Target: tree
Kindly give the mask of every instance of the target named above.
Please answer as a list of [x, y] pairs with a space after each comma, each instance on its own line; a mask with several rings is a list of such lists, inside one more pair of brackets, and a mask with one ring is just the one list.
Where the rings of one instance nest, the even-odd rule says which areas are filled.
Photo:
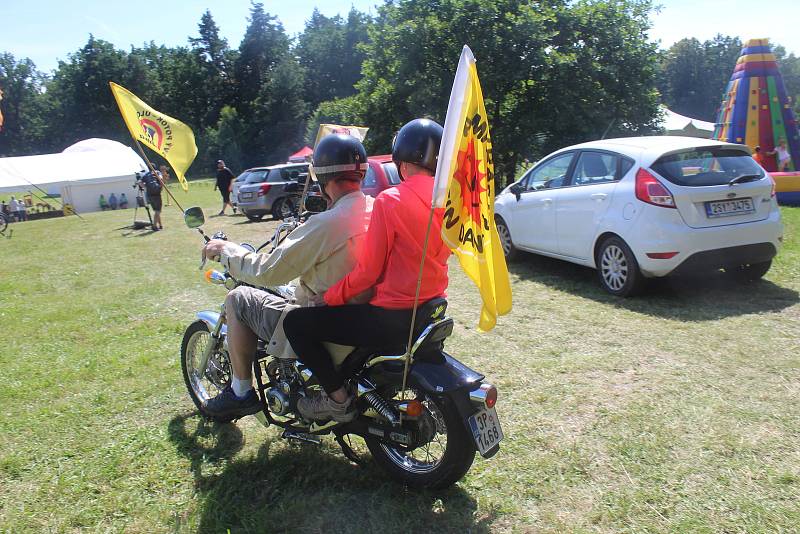
[[17, 61], [11, 53], [0, 53], [0, 90], [3, 94], [3, 99], [0, 103], [0, 110], [3, 114], [4, 121], [0, 134], [0, 156], [25, 155], [40, 152], [40, 147], [43, 140], [46, 121], [42, 91], [46, 79], [44, 75], [37, 71], [34, 63], [28, 58]]
[[657, 94], [654, 88], [655, 46], [646, 39], [650, 2], [642, 0], [558, 1], [543, 2], [502, 0], [409, 0], [382, 6], [370, 33], [358, 96], [366, 123], [371, 129], [366, 141], [372, 152], [388, 151], [392, 135], [403, 123], [415, 117], [428, 116], [443, 122], [458, 56], [464, 43], [468, 43], [474, 52], [492, 129], [496, 174], [512, 179], [518, 159], [535, 157], [573, 142], [599, 138], [613, 118], [625, 132], [651, 126], [657, 113]]
[[236, 54], [230, 51], [227, 41], [219, 36], [219, 30], [209, 10], [205, 11], [198, 26], [199, 37], [189, 39], [191, 46], [201, 70], [200, 74], [203, 84], [194, 88], [199, 98], [206, 102], [205, 111], [200, 118], [200, 127], [206, 127], [216, 124], [221, 109], [226, 103], [231, 101], [235, 91], [231, 65], [235, 64]]
[[230, 106], [224, 106], [220, 113], [220, 118], [215, 128], [208, 128], [205, 135], [207, 146], [207, 153], [213, 154], [210, 159], [223, 159], [229, 168], [240, 170], [245, 168], [243, 163], [242, 138], [244, 130], [244, 125], [236, 110]]
[[726, 87], [742, 49], [742, 42], [736, 37], [718, 35], [713, 39], [702, 43], [696, 39], [683, 39], [674, 44], [662, 55], [658, 80], [658, 88], [667, 107], [676, 112], [691, 117], [708, 121], [714, 121]]
[[[290, 41], [277, 17], [265, 13], [261, 3], [253, 3], [251, 9], [250, 21], [239, 48], [239, 53], [235, 66], [235, 71], [237, 90], [237, 97], [243, 109], [252, 104], [280, 62], [286, 59], [289, 53]], [[241, 110], [247, 112], [250, 110]]]
[[252, 134], [248, 135], [248, 148], [245, 152], [245, 162], [249, 165], [284, 162], [292, 152], [297, 150], [303, 141], [304, 129], [307, 107], [302, 98], [303, 71], [293, 58], [287, 58], [278, 65], [268, 83], [264, 86], [255, 102], [254, 109]]
[[48, 117], [48, 149], [58, 151], [80, 140], [90, 137], [107, 138], [125, 142], [130, 138], [108, 85], [108, 81], [118, 81], [125, 85], [129, 73], [127, 53], [114, 49], [112, 44], [94, 37], [90, 34], [87, 44], [76, 53], [70, 55], [67, 62], [61, 61], [51, 81], [47, 84], [46, 99], [53, 112]]
[[307, 75], [304, 91], [304, 98], [312, 110], [322, 102], [353, 95], [356, 91], [354, 86], [361, 76], [361, 66], [366, 55], [360, 46], [368, 40], [369, 17], [353, 8], [349, 13], [346, 21], [338, 16], [331, 18], [324, 16], [315, 8], [310, 19], [306, 23], [304, 31], [300, 36], [295, 50], [300, 64], [306, 71]]

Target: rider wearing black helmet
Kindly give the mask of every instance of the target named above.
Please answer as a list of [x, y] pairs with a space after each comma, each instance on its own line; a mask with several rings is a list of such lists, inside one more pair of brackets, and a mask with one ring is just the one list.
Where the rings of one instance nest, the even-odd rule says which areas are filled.
[[[360, 251], [355, 269], [328, 290], [323, 297], [327, 306], [292, 310], [286, 317], [283, 328], [293, 348], [318, 379], [326, 395], [299, 400], [298, 409], [306, 419], [348, 421], [355, 417], [351, 408], [352, 398], [344, 388], [344, 384], [323, 344], [329, 342], [344, 345], [367, 346], [393, 346], [407, 342], [421, 258], [424, 250], [426, 257], [419, 294], [419, 304], [444, 295], [448, 284], [447, 263], [450, 251], [440, 238], [442, 214], [433, 219], [427, 249], [423, 248], [431, 206], [433, 182], [443, 127], [428, 119], [416, 119], [403, 126], [396, 136], [393, 147], [393, 159], [404, 181], [397, 186], [383, 191], [376, 198], [368, 232]], [[374, 291], [368, 304], [349, 304], [354, 298], [368, 290]]]
[[[329, 209], [313, 216], [289, 234], [279, 247], [269, 254], [257, 254], [227, 241], [212, 239], [204, 249], [205, 256], [219, 260], [236, 279], [260, 287], [283, 285], [300, 278], [294, 293], [296, 305], [307, 306], [355, 266], [355, 253], [365, 236], [371, 209], [371, 199], [367, 199], [360, 190], [360, 183], [367, 169], [366, 154], [360, 141], [347, 135], [330, 135], [322, 139], [315, 149], [311, 172], [316, 175], [329, 204]], [[294, 357], [279, 325], [285, 314], [294, 305], [265, 291], [241, 285], [229, 293], [225, 302], [229, 350], [233, 373], [231, 385], [204, 404], [207, 414], [224, 418], [237, 418], [260, 411], [261, 405], [252, 387], [251, 367], [258, 339], [267, 341], [267, 352], [278, 357]]]
[[332, 134], [321, 139], [314, 150], [311, 172], [319, 183], [322, 193], [330, 203], [330, 196], [326, 192], [326, 187], [329, 182], [334, 181], [352, 182], [360, 184], [364, 177], [368, 168], [366, 152], [361, 142], [352, 136], [341, 134]]

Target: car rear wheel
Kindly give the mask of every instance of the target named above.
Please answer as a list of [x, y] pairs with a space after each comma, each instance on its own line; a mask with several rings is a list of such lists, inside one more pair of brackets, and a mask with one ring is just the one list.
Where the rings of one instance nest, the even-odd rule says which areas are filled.
[[630, 249], [624, 241], [618, 237], [613, 236], [604, 240], [598, 250], [596, 259], [597, 269], [601, 285], [608, 292], [615, 296], [624, 297], [632, 296], [640, 292], [643, 287], [644, 280], [635, 257]]
[[512, 261], [517, 257], [518, 251], [512, 242], [510, 232], [506, 223], [501, 217], [496, 217], [495, 221], [498, 234], [499, 235], [504, 255], [507, 261]]
[[728, 267], [725, 270], [726, 274], [739, 283], [747, 283], [756, 281], [762, 278], [770, 269], [772, 261], [768, 260], [769, 261]]
[[299, 199], [296, 197], [283, 197], [278, 199], [273, 203], [272, 210], [272, 215], [274, 219], [279, 220], [285, 219], [294, 215], [296, 211]]

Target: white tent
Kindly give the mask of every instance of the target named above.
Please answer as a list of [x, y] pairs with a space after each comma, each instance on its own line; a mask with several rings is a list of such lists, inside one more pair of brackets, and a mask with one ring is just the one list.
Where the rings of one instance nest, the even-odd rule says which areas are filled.
[[691, 118], [681, 115], [670, 110], [662, 106], [664, 117], [661, 127], [665, 130], [666, 135], [695, 137], [704, 138], [710, 138], [713, 133], [715, 127], [714, 123]]
[[[38, 188], [52, 193], [61, 193], [63, 204], [70, 204], [79, 213], [99, 210], [99, 197], [102, 193], [107, 199], [113, 192], [118, 198], [123, 193], [132, 197], [135, 173], [145, 169], [144, 161], [129, 147], [115, 141], [94, 138], [81, 141], [56, 154], [0, 158], [0, 192], [30, 191], [35, 193]], [[134, 205], [133, 197], [129, 199], [129, 207]]]

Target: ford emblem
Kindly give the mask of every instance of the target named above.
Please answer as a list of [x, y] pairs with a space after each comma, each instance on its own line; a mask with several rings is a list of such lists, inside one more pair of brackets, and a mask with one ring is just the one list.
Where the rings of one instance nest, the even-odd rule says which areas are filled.
[[735, 198], [737, 196], [735, 192], [730, 192], [732, 193], [728, 193], [727, 196], [729, 198]]

